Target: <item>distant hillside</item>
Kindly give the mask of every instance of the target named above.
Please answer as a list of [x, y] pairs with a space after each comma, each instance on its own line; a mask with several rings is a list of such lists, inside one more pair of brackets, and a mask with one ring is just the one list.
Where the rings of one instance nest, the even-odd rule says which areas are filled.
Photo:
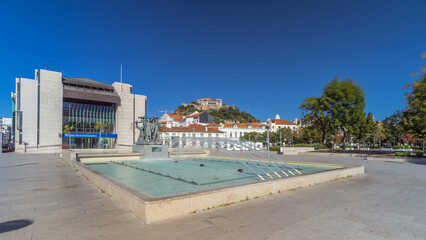
[[258, 122], [259, 120], [257, 119], [249, 113], [242, 111], [241, 112], [239, 108], [221, 108], [217, 110], [211, 110], [207, 111], [214, 117], [215, 117], [215, 123], [226, 122], [237, 122], [241, 123], [252, 122]]
[[198, 111], [198, 109], [193, 105], [180, 105], [174, 112], [174, 114], [187, 115], [188, 115], [196, 111]]
[[[208, 113], [214, 117], [215, 117], [215, 123], [228, 122], [237, 122], [241, 123], [252, 122], [258, 122], [259, 120], [257, 119], [249, 113], [248, 113], [244, 111], [240, 111], [240, 109], [236, 107], [223, 107], [219, 109], [213, 109], [207, 110]], [[174, 113], [177, 114], [188, 115], [194, 112], [194, 111], [198, 111], [200, 112], [202, 111], [196, 109], [193, 105], [181, 105], [176, 109]]]

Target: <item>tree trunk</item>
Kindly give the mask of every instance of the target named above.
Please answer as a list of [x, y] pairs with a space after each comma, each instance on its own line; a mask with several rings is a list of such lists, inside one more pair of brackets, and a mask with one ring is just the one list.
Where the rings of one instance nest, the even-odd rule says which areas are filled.
[[322, 134], [322, 143], [325, 144], [325, 139], [326, 133], [325, 129]]
[[343, 142], [343, 149], [346, 149], [346, 134], [344, 131]]

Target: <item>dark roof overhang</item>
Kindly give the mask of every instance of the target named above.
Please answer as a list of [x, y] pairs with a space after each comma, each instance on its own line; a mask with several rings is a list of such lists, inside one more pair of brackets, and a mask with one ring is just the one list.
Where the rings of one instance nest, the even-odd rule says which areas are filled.
[[92, 101], [103, 102], [110, 103], [114, 103], [118, 105], [120, 105], [121, 101], [119, 96], [115, 93], [109, 94], [82, 91], [78, 90], [67, 89], [65, 85], [64, 87], [63, 92], [63, 98], [80, 99]]

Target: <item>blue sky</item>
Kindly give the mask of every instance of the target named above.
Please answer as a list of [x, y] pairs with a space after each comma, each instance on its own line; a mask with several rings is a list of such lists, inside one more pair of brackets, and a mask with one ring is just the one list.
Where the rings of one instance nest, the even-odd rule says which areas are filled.
[[14, 1], [0, 0], [0, 116], [11, 116], [10, 92], [14, 90], [14, 78], [19, 77], [34, 78], [34, 69], [41, 68], [63, 72], [66, 77], [85, 77], [111, 84], [120, 79], [120, 64], [123, 64], [123, 81], [133, 85], [135, 93], [147, 95], [148, 99], [148, 115], [155, 115], [160, 110], [174, 110], [183, 102], [188, 102], [202, 97], [223, 98], [226, 103], [233, 104], [263, 120], [279, 113], [282, 118], [292, 120], [301, 114], [298, 108], [306, 97], [319, 96], [325, 84], [336, 76], [353, 79], [365, 90], [367, 104], [366, 111], [372, 111], [377, 120], [405, 107], [404, 85], [413, 80], [410, 76], [426, 62], [420, 57], [426, 49], [426, 0], [397, 1], [385, 0], [364, 1], [360, 0], [310, 1], [136, 1]]

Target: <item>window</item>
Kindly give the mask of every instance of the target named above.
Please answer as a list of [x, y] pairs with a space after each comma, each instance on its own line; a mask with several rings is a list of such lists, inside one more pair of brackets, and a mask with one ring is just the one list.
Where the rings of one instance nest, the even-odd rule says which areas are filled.
[[230, 138], [232, 138], [232, 132], [230, 132]]

